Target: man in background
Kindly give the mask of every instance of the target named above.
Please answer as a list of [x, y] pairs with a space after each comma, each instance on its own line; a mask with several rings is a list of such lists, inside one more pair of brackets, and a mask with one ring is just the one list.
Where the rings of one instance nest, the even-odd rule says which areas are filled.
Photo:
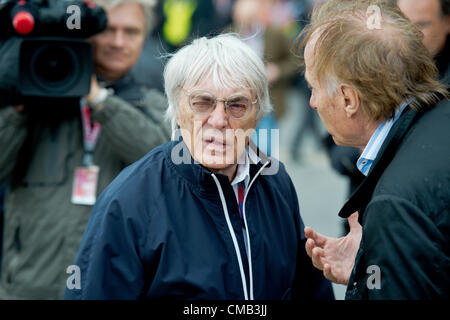
[[91, 91], [85, 98], [86, 104], [80, 110], [80, 106], [61, 106], [51, 109], [39, 106], [12, 106], [0, 110], [0, 185], [10, 182], [6, 195], [2, 268], [0, 283], [0, 299], [62, 299], [66, 283], [68, 266], [72, 265], [94, 203], [97, 197], [124, 167], [139, 159], [153, 148], [169, 139], [169, 129], [163, 122], [166, 100], [160, 92], [137, 86], [128, 72], [138, 60], [146, 34], [151, 28], [152, 1], [114, 1], [98, 0], [97, 4], [105, 8], [108, 18], [108, 26], [103, 32], [91, 38], [94, 48], [94, 67], [96, 76], [92, 77]]
[[450, 0], [398, 0], [397, 3], [400, 9], [405, 15], [409, 19], [418, 26], [424, 35], [423, 42], [426, 47], [434, 57], [437, 66], [439, 70], [440, 79], [445, 83], [450, 84], [450, 42], [449, 38], [450, 30]]

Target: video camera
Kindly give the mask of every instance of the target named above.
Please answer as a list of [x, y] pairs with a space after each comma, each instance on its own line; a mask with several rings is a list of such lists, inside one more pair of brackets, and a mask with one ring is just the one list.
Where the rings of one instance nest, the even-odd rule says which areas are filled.
[[22, 104], [33, 104], [37, 101], [60, 101], [78, 99], [89, 92], [93, 66], [92, 45], [85, 39], [104, 30], [107, 24], [107, 17], [105, 12], [102, 8], [87, 0], [81, 1], [57, 0], [0, 0], [0, 107]]

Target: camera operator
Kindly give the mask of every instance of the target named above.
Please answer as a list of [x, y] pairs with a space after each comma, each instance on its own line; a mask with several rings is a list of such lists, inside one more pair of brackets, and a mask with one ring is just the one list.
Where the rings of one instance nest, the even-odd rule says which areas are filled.
[[30, 105], [0, 108], [0, 185], [10, 183], [5, 198], [4, 236], [0, 286], [0, 299], [60, 299], [63, 295], [68, 275], [68, 266], [72, 265], [96, 198], [124, 167], [140, 158], [154, 147], [169, 140], [170, 132], [164, 121], [166, 101], [161, 92], [137, 86], [128, 72], [138, 60], [146, 34], [151, 30], [153, 1], [140, 0], [132, 1], [122, 0], [112, 1], [94, 1], [106, 10], [108, 21], [107, 29], [90, 39], [94, 47], [94, 68], [96, 75], [92, 77], [91, 90], [83, 100], [88, 103], [80, 110], [80, 106], [53, 106], [36, 108]]

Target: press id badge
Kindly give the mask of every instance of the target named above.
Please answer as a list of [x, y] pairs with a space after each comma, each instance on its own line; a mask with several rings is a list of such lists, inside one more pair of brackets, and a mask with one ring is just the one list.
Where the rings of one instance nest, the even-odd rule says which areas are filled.
[[75, 173], [71, 200], [73, 204], [86, 205], [94, 205], [96, 201], [96, 193], [98, 180], [99, 168], [100, 167], [93, 165], [85, 167], [77, 167]]

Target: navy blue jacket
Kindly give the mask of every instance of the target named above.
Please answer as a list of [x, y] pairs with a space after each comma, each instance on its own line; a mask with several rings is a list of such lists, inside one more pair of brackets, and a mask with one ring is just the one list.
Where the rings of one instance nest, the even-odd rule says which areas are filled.
[[[219, 174], [213, 174], [198, 164], [185, 164], [175, 164], [171, 159], [172, 149], [179, 143], [185, 147], [185, 143], [172, 141], [156, 148], [140, 160], [127, 168], [110, 184], [97, 201], [91, 216], [75, 262], [81, 272], [81, 289], [66, 289], [65, 299], [130, 299], [153, 298], [196, 299], [245, 299], [244, 285], [249, 298], [260, 299], [334, 299], [330, 283], [312, 265], [305, 251], [304, 226], [299, 213], [296, 191], [282, 163], [276, 175], [262, 175], [264, 163], [250, 164], [251, 178], [245, 203], [245, 213], [250, 241], [250, 262], [242, 254], [244, 246], [242, 227], [236, 197], [227, 176]], [[244, 276], [242, 272], [247, 264], [251, 264]]]

